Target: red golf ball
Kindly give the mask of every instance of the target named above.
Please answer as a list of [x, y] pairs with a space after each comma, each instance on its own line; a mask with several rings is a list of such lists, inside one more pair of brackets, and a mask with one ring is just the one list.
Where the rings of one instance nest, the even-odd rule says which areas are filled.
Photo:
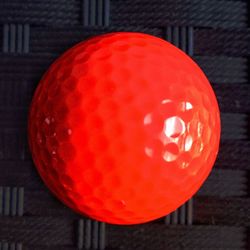
[[192, 197], [206, 179], [214, 163], [218, 151], [220, 135], [220, 122], [218, 105], [213, 91], [207, 79], [199, 67], [183, 52], [164, 40], [149, 35], [138, 33], [121, 32], [97, 36], [81, 43], [70, 49], [53, 63], [40, 82], [33, 98], [29, 118], [29, 142], [34, 162], [42, 178], [51, 191], [65, 204], [80, 213], [101, 221], [118, 224], [131, 224], [147, 222], [165, 215], [176, 209]]

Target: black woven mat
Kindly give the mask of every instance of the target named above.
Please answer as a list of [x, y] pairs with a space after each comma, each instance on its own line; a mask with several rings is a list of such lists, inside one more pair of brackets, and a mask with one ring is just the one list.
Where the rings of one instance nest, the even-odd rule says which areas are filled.
[[[249, 8], [247, 1], [227, 0], [24, 0], [0, 0], [0, 183], [0, 250], [48, 250], [67, 249], [132, 250], [137, 249], [148, 250], [226, 250], [250, 249], [250, 105], [249, 62], [250, 49]], [[33, 165], [27, 144], [26, 131], [28, 109], [33, 92], [44, 72], [57, 56], [71, 46], [90, 36], [111, 31], [139, 31], [155, 35], [168, 40], [185, 51], [197, 61], [210, 80], [216, 93], [222, 114], [222, 137], [220, 151], [214, 170], [200, 191], [186, 204], [170, 215], [154, 222], [135, 226], [113, 226], [83, 218], [71, 211], [50, 194], [41, 181]]]

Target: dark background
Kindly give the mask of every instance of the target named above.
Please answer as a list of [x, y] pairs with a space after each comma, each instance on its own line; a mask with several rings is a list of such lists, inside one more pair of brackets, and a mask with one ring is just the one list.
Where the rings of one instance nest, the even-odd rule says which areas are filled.
[[[250, 52], [249, 7], [247, 1], [227, 0], [30, 0], [23, 1], [17, 0], [4, 1], [0, 0], [0, 250], [98, 249], [115, 250], [145, 249], [156, 250], [227, 250], [250, 249], [250, 118], [249, 56]], [[147, 224], [134, 226], [113, 226], [83, 218], [71, 211], [54, 198], [42, 183], [33, 165], [27, 145], [27, 112], [33, 92], [44, 72], [57, 56], [71, 46], [88, 37], [111, 31], [139, 31], [155, 35], [168, 40], [188, 53], [203, 69], [211, 82], [217, 96], [221, 110], [222, 128], [221, 145], [219, 155], [211, 175], [199, 192], [186, 204], [169, 216]]]

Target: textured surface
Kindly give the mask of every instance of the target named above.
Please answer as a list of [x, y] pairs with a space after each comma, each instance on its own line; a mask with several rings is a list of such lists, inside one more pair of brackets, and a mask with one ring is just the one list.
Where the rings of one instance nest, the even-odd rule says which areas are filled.
[[[0, 1], [0, 155], [0, 208], [2, 212], [0, 218], [0, 247], [8, 249], [49, 250], [102, 249], [111, 250], [134, 249], [181, 250], [250, 250], [249, 230], [250, 224], [250, 191], [249, 186], [250, 156], [249, 116], [250, 108], [249, 61], [250, 50], [249, 9], [249, 0], [196, 0], [121, 0], [12, 0]], [[27, 142], [27, 115], [33, 93], [40, 79], [51, 63], [64, 51], [88, 37], [113, 31], [134, 31], [152, 34], [169, 41], [189, 53], [204, 71], [212, 85], [218, 101], [222, 117], [222, 129], [220, 149], [216, 162], [211, 174], [198, 193], [186, 204], [167, 217], [148, 224], [128, 227], [117, 227], [88, 220], [69, 209], [54, 197], [44, 185], [33, 164]]]
[[205, 76], [195, 63], [177, 48], [161, 39], [141, 33], [124, 33], [107, 34], [90, 39], [75, 46], [58, 59], [49, 69], [39, 84], [32, 101], [29, 119], [29, 140], [34, 161], [44, 181], [55, 194], [66, 204], [77, 211], [102, 221], [120, 224], [132, 224], [144, 222], [161, 217], [173, 211], [190, 198], [198, 189], [210, 172], [215, 160], [218, 150], [220, 134], [220, 122], [218, 106], [212, 89]]

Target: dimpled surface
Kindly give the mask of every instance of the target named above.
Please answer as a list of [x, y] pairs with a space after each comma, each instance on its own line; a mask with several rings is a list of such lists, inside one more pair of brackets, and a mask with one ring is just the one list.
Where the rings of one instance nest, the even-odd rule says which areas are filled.
[[170, 213], [184, 203], [196, 192], [207, 177], [214, 163], [218, 151], [220, 134], [220, 122], [218, 105], [210, 84], [198, 66], [186, 55], [168, 42], [149, 35], [139, 33], [119, 32], [95, 37], [79, 44], [69, 50], [54, 63], [43, 77], [35, 93], [31, 106], [29, 121], [29, 142], [35, 164], [44, 182], [59, 199], [74, 210], [98, 220], [118, 224], [130, 224], [141, 223], [155, 219]]

